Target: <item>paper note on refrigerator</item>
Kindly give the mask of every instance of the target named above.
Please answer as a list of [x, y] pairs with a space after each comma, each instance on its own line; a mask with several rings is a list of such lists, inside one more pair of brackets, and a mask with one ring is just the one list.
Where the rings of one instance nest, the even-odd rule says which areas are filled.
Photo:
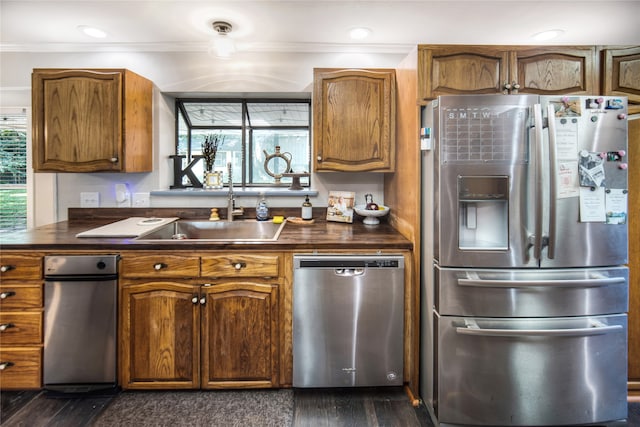
[[605, 189], [602, 187], [580, 187], [580, 222], [605, 222], [606, 218], [605, 211]]
[[558, 162], [557, 197], [560, 198], [579, 197], [579, 191], [578, 161], [565, 161], [563, 162]]
[[606, 224], [626, 224], [627, 220], [627, 190], [619, 189], [611, 189], [606, 192], [605, 200], [606, 210]]

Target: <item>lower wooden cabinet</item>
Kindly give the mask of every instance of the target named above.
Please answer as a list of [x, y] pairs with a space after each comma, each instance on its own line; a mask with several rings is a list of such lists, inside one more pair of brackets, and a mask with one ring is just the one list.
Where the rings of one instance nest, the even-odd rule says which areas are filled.
[[0, 389], [5, 390], [36, 389], [41, 388], [42, 376], [43, 322], [43, 261], [42, 254], [34, 253], [27, 254], [9, 251], [3, 251], [0, 255]]
[[201, 342], [202, 346], [201, 381], [201, 388], [231, 388], [235, 387], [250, 388], [266, 388], [278, 386], [278, 286], [265, 283], [243, 282], [231, 282], [202, 288], [202, 292], [205, 303], [202, 307]]
[[[173, 254], [168, 260], [157, 254], [124, 254], [121, 263], [120, 340], [120, 384], [125, 389], [268, 388], [280, 386], [280, 287], [284, 280], [281, 276], [283, 257], [279, 254], [232, 254], [210, 253], [200, 256]], [[177, 257], [187, 257], [189, 262], [173, 262]]]
[[189, 283], [154, 281], [123, 286], [121, 302], [120, 369], [122, 374], [121, 385], [124, 389], [181, 388], [199, 388], [200, 342], [200, 312], [198, 292], [198, 286]]

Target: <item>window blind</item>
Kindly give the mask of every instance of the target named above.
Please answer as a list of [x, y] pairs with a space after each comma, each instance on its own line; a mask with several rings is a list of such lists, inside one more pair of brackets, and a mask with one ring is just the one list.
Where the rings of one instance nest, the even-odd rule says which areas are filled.
[[12, 231], [26, 229], [27, 205], [26, 174], [27, 152], [27, 123], [26, 110], [7, 114], [0, 113], [0, 234]]

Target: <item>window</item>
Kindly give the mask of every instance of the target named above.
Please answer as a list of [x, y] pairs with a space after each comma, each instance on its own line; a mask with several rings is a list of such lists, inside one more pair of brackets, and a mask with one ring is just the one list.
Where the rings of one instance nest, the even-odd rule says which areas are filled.
[[[208, 135], [218, 135], [220, 142], [214, 164], [214, 170], [222, 171], [225, 185], [228, 181], [227, 164], [232, 163], [233, 181], [234, 185], [250, 186], [290, 186], [292, 177], [281, 177], [278, 183], [273, 175], [289, 172], [310, 172], [310, 99], [176, 99], [176, 154], [183, 157], [182, 164], [183, 170], [202, 153], [202, 145]], [[192, 166], [193, 176], [200, 178], [204, 172], [204, 161], [200, 160]], [[190, 182], [188, 175], [182, 175], [182, 182], [173, 187], [191, 186], [198, 187], [202, 184]], [[300, 183], [306, 187], [310, 186], [309, 177], [303, 177]], [[265, 165], [267, 156], [274, 154], [278, 149], [283, 156], [272, 156]]]
[[27, 161], [26, 150], [27, 134], [26, 129], [27, 123], [26, 110], [4, 114], [0, 114], [0, 233], [26, 229], [27, 217], [26, 165]]

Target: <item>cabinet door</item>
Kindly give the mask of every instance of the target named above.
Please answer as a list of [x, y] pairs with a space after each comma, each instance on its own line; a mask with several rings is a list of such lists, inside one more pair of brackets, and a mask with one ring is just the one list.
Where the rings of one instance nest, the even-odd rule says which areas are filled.
[[551, 47], [525, 47], [514, 50], [511, 54], [509, 83], [513, 86], [518, 85], [518, 93], [527, 93], [545, 95], [570, 94], [583, 95], [592, 95], [597, 93], [595, 62], [595, 48], [587, 46], [581, 47]]
[[503, 92], [503, 85], [508, 79], [508, 66], [509, 56], [507, 51], [500, 47], [484, 46], [427, 45], [426, 45], [418, 47], [418, 85], [419, 97], [423, 99], [434, 99], [441, 95], [470, 94], [499, 94]]
[[122, 290], [121, 315], [121, 359], [122, 387], [126, 389], [179, 388], [199, 388], [200, 308], [198, 290], [196, 285], [172, 282], [150, 282], [145, 284], [125, 285]]
[[77, 70], [68, 71], [35, 71], [32, 76], [34, 163], [34, 169], [52, 171], [121, 171], [122, 109], [123, 77], [121, 72], [101, 72]]
[[313, 123], [314, 153], [314, 167], [316, 171], [333, 171], [360, 172], [364, 171], [393, 172], [395, 167], [395, 70], [345, 70], [315, 69], [314, 74], [314, 119]]
[[616, 49], [606, 49], [602, 51], [602, 95], [627, 96], [630, 104], [636, 104], [640, 104], [640, 46]]
[[278, 386], [278, 287], [274, 285], [245, 282], [233, 282], [202, 288], [202, 294], [206, 296], [206, 303], [203, 308], [202, 333], [202, 388], [261, 388]]

